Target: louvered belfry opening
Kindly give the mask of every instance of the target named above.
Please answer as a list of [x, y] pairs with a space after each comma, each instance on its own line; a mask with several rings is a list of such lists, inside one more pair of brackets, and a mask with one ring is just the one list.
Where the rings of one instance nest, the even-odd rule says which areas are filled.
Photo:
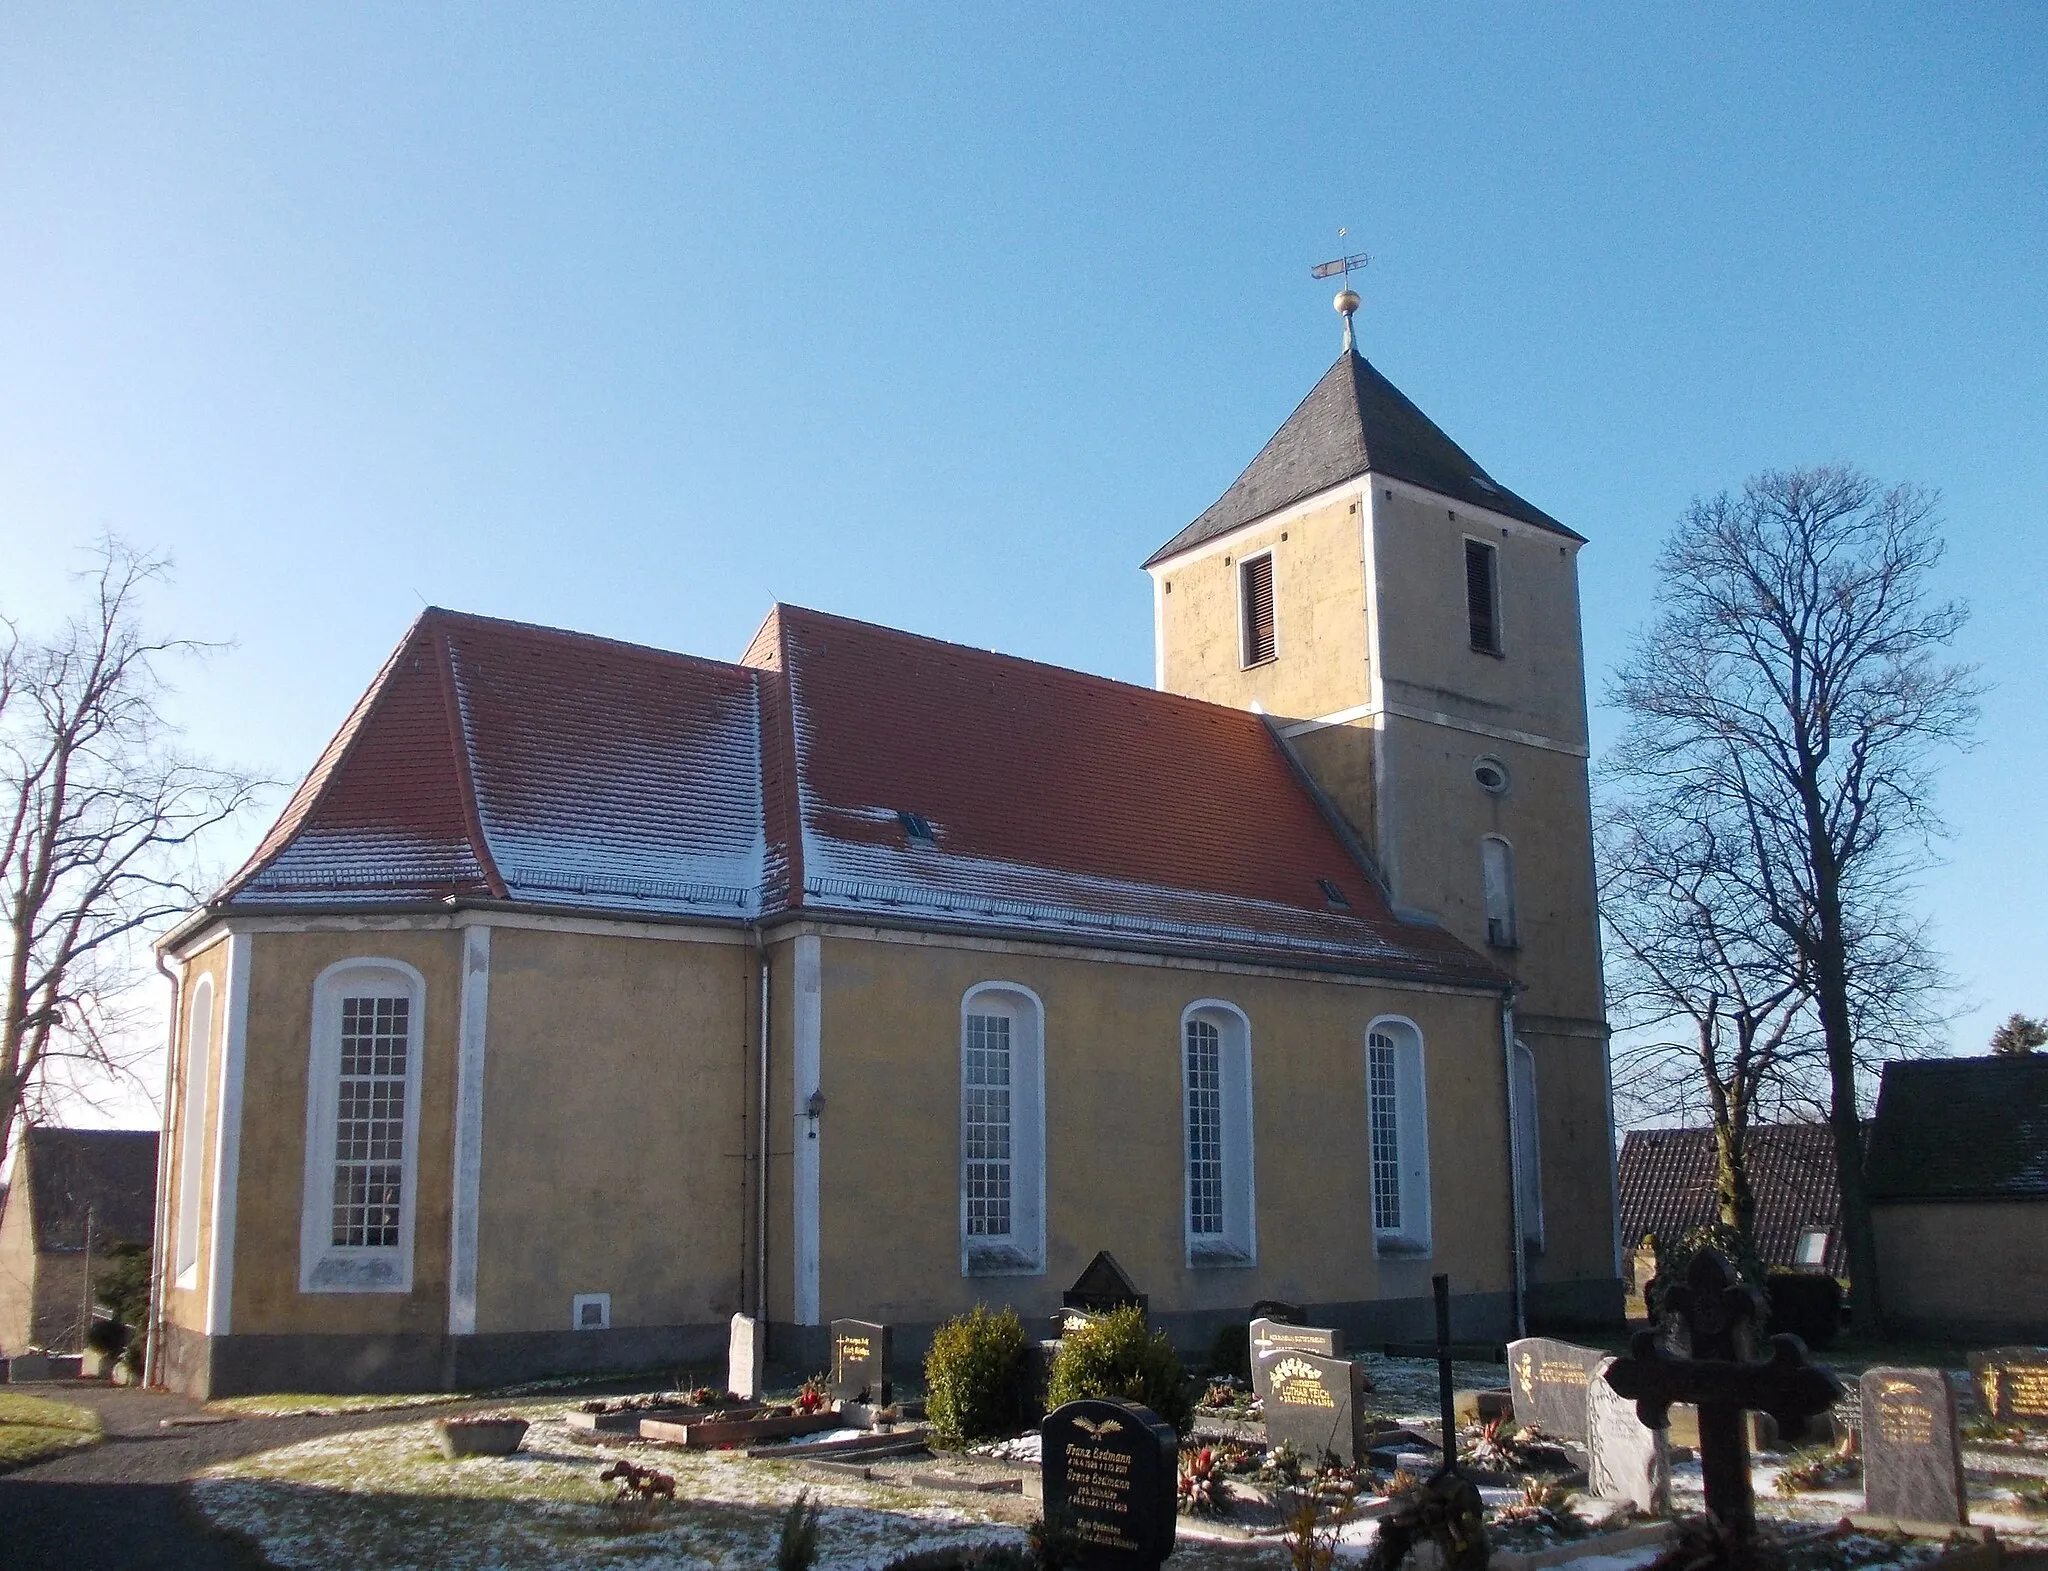
[[1244, 626], [1244, 665], [1249, 666], [1273, 659], [1276, 653], [1272, 558], [1269, 554], [1246, 560], [1240, 566], [1241, 602]]
[[1501, 653], [1496, 608], [1496, 548], [1486, 543], [1468, 540], [1465, 544], [1465, 562], [1470, 640], [1473, 649], [1492, 654]]

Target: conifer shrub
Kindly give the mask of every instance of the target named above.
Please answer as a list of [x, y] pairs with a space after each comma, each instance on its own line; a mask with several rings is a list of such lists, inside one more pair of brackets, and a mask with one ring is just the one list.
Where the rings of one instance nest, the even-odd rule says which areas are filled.
[[1207, 1372], [1211, 1377], [1230, 1376], [1249, 1383], [1252, 1376], [1249, 1325], [1243, 1322], [1234, 1322], [1219, 1329], [1212, 1341], [1207, 1358]]
[[1141, 1309], [1127, 1304], [1067, 1333], [1054, 1360], [1046, 1401], [1051, 1408], [1082, 1397], [1134, 1401], [1147, 1407], [1184, 1435], [1191, 1429], [1195, 1402], [1179, 1357], [1164, 1332], [1149, 1332]]
[[1773, 1335], [1789, 1332], [1800, 1337], [1810, 1348], [1823, 1348], [1833, 1340], [1842, 1325], [1843, 1290], [1837, 1278], [1822, 1273], [1772, 1269], [1764, 1280], [1770, 1306], [1769, 1332]]
[[993, 1313], [978, 1303], [971, 1312], [943, 1323], [935, 1333], [925, 1362], [926, 1408], [934, 1439], [942, 1446], [957, 1449], [981, 1440], [1011, 1436], [1034, 1420], [1026, 1335], [1013, 1309]]

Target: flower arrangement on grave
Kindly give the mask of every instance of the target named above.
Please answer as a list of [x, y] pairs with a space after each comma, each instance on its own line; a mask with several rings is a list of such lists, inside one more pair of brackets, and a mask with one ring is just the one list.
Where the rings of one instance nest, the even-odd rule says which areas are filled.
[[1203, 1447], [1196, 1450], [1181, 1452], [1177, 1491], [1177, 1507], [1180, 1513], [1206, 1517], [1225, 1516], [1230, 1510], [1231, 1492], [1213, 1447]]
[[1553, 1481], [1534, 1477], [1522, 1480], [1520, 1499], [1499, 1508], [1493, 1514], [1494, 1521], [1504, 1526], [1529, 1528], [1572, 1537], [1582, 1536], [1584, 1526], [1565, 1510], [1570, 1491]]
[[807, 1379], [800, 1388], [795, 1403], [798, 1412], [807, 1416], [820, 1412], [828, 1405], [830, 1400], [823, 1375], [816, 1375]]
[[1847, 1454], [1833, 1447], [1823, 1446], [1794, 1451], [1778, 1474], [1774, 1485], [1778, 1494], [1788, 1497], [1829, 1488], [1861, 1477], [1861, 1462], [1859, 1457]]
[[1726, 1524], [1709, 1512], [1682, 1520], [1669, 1547], [1650, 1563], [1645, 1571], [1784, 1571], [1786, 1555], [1776, 1544], [1750, 1530]]
[[676, 1481], [672, 1475], [621, 1459], [598, 1475], [601, 1482], [616, 1483], [617, 1491], [609, 1504], [612, 1529], [621, 1533], [647, 1532], [657, 1525], [665, 1511], [676, 1500]]
[[1396, 1571], [1417, 1541], [1426, 1538], [1434, 1542], [1445, 1571], [1485, 1571], [1490, 1555], [1483, 1502], [1477, 1487], [1456, 1472], [1444, 1472], [1397, 1492], [1390, 1491], [1393, 1508], [1380, 1520], [1378, 1534], [1366, 1565], [1366, 1571]]
[[1285, 1441], [1267, 1448], [1256, 1472], [1257, 1481], [1263, 1486], [1292, 1488], [1298, 1486], [1301, 1480], [1303, 1459], [1294, 1446]]

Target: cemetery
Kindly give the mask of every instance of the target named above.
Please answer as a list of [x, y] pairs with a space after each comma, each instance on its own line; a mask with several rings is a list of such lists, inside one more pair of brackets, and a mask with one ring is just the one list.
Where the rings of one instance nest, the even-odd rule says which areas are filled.
[[765, 1366], [757, 1326], [736, 1315], [724, 1377], [579, 1400], [559, 1393], [266, 1453], [215, 1469], [194, 1491], [207, 1517], [254, 1539], [277, 1566], [325, 1564], [341, 1545], [360, 1566], [434, 1565], [789, 1565], [794, 1533], [801, 1564], [913, 1571], [1071, 1566], [1086, 1571], [1356, 1563], [1375, 1571], [1539, 1571], [1572, 1564], [1588, 1571], [1724, 1563], [1730, 1543], [1750, 1544], [1793, 1571], [1935, 1565], [1968, 1571], [2048, 1541], [2048, 1349], [1984, 1348], [1960, 1371], [1881, 1365], [1837, 1375], [1789, 1337], [1760, 1342], [1757, 1299], [1714, 1253], [1700, 1252], [1663, 1328], [1639, 1331], [1625, 1351], [1534, 1335], [1488, 1350], [1450, 1344], [1446, 1278], [1436, 1348], [1363, 1349], [1275, 1304], [1186, 1364], [1148, 1324], [1140, 1293], [1082, 1283], [1040, 1337], [1007, 1312], [965, 1316], [936, 1338], [921, 1379], [896, 1361], [890, 1326], [849, 1319], [831, 1324], [829, 1368], [807, 1377]]

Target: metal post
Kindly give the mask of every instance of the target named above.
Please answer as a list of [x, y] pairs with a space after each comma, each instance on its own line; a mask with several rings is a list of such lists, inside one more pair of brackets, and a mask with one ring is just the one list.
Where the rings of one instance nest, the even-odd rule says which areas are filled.
[[1435, 1306], [1443, 1465], [1442, 1472], [1457, 1474], [1457, 1438], [1451, 1352], [1449, 1276], [1437, 1273], [1432, 1279]]

